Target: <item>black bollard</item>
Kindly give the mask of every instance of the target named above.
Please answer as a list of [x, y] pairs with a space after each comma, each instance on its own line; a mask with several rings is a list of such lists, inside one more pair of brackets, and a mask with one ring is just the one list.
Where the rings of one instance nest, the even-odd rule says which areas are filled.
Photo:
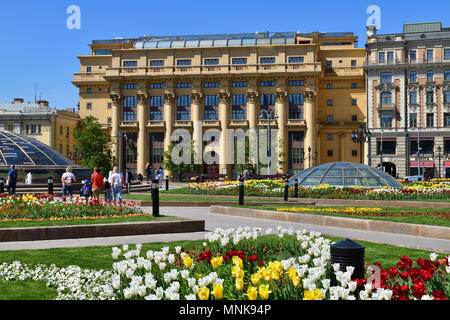
[[0, 194], [3, 194], [4, 192], [4, 182], [5, 184], [4, 179], [2, 176], [0, 179]]
[[53, 183], [53, 179], [52, 177], [48, 177], [48, 194], [54, 195], [52, 194], [54, 194]]
[[205, 178], [204, 174], [201, 174], [201, 182], [204, 183], [205, 182]]
[[169, 190], [169, 176], [166, 176], [166, 190]]
[[298, 179], [295, 179], [294, 190], [294, 197], [297, 198], [299, 197], [298, 190]]
[[284, 201], [288, 201], [289, 185], [289, 181], [290, 180], [286, 179], [284, 185]]
[[199, 183], [200, 182], [200, 178], [197, 174], [196, 179], [196, 183]]
[[156, 179], [152, 181], [152, 187], [151, 191], [152, 203], [152, 213], [153, 217], [159, 217], [159, 183], [158, 179]]
[[244, 205], [244, 181], [243, 177], [240, 177], [239, 180], [239, 205]]
[[352, 276], [352, 280], [364, 278], [364, 263], [365, 247], [362, 245], [351, 240], [348, 238], [337, 243], [332, 244], [330, 249], [331, 257], [331, 286], [335, 286], [339, 284], [338, 283], [332, 265], [336, 263], [340, 263], [340, 271], [346, 272], [346, 266], [351, 266], [355, 268]]

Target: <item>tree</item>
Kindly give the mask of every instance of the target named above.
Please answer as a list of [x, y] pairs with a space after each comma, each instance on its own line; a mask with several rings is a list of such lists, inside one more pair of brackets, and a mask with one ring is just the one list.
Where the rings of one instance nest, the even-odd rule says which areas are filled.
[[112, 141], [111, 136], [101, 130], [101, 126], [96, 117], [88, 116], [80, 121], [80, 124], [78, 128], [74, 130], [74, 137], [76, 141], [79, 152], [82, 153], [81, 164], [84, 167], [92, 169], [95, 167], [99, 168], [103, 175], [107, 175], [112, 168], [115, 159], [112, 154]]
[[[190, 164], [183, 163], [179, 164], [175, 164], [172, 160], [172, 151], [176, 144], [172, 142], [168, 145], [168, 150], [164, 152], [164, 161], [163, 159], [164, 168], [170, 172], [172, 176], [175, 176], [180, 170], [182, 174], [183, 173], [201, 173], [203, 169], [203, 165], [199, 164], [194, 164], [194, 152], [191, 152], [191, 159]], [[193, 141], [191, 141], [191, 150], [193, 150]]]

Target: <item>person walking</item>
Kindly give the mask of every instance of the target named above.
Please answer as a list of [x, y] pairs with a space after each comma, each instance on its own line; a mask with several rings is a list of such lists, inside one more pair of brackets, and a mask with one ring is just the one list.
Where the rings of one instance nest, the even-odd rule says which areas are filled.
[[133, 180], [133, 175], [131, 171], [127, 167], [126, 172], [125, 178], [126, 182], [127, 194], [131, 194], [130, 193], [131, 184]]
[[18, 175], [18, 174], [15, 168], [15, 165], [11, 165], [10, 170], [8, 173], [8, 181], [7, 179], [8, 184], [7, 188], [9, 195], [15, 195], [16, 191], [16, 186]]
[[162, 188], [162, 184], [163, 176], [164, 175], [163, 171], [161, 167], [160, 166], [157, 172], [157, 178], [159, 182], [159, 187]]
[[108, 179], [104, 178], [104, 182], [105, 196], [105, 202], [106, 204], [110, 204], [111, 203], [111, 199], [112, 193], [111, 185]]
[[100, 172], [99, 168], [96, 167], [94, 170], [94, 174], [93, 172], [91, 179], [92, 183], [92, 191], [94, 199], [98, 200], [99, 202], [100, 198], [100, 194], [102, 190], [104, 177], [102, 175]]
[[83, 185], [81, 190], [81, 194], [84, 198], [85, 197], [86, 204], [89, 203], [89, 198], [91, 195], [91, 189], [89, 184], [89, 180], [86, 179], [82, 181]]
[[76, 178], [74, 174], [72, 172], [72, 168], [73, 167], [69, 166], [66, 168], [66, 172], [62, 175], [61, 181], [62, 185], [62, 192], [63, 202], [65, 202], [66, 196], [72, 197], [73, 195], [73, 183], [76, 182]]
[[146, 167], [145, 165], [146, 176], [146, 180], [148, 184], [151, 177], [151, 167], [149, 163], [147, 161]]
[[118, 171], [117, 167], [114, 167], [113, 170], [111, 186], [112, 184], [112, 197], [114, 202], [117, 202], [118, 199], [120, 206], [122, 203], [122, 176]]

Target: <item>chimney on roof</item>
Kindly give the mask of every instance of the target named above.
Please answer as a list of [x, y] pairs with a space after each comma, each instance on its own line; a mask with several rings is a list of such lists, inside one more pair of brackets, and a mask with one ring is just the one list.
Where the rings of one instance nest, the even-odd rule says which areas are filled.
[[366, 31], [367, 37], [371, 37], [375, 35], [376, 35], [377, 31], [377, 26], [373, 25], [365, 27], [367, 28], [367, 33]]
[[24, 99], [22, 98], [14, 98], [13, 103], [24, 103]]
[[40, 100], [35, 103], [42, 105], [43, 105], [47, 107], [49, 106], [49, 102], [45, 100]]

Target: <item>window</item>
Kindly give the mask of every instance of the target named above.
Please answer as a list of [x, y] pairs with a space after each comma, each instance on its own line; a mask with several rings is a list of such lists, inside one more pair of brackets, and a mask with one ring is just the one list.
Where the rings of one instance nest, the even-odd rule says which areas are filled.
[[190, 66], [191, 64], [191, 59], [180, 59], [182, 60], [177, 60], [177, 66]]
[[352, 99], [352, 104], [353, 106], [357, 106], [358, 102], [357, 104], [357, 99]]
[[[432, 154], [434, 149], [434, 139], [428, 140], [430, 139], [422, 139], [421, 137], [420, 142], [420, 146], [422, 150], [423, 153], [428, 154]], [[413, 138], [409, 141], [411, 141], [410, 152], [411, 155], [417, 154], [418, 150], [418, 147], [417, 138]]]
[[379, 63], [385, 63], [385, 52], [379, 52]]
[[394, 115], [388, 114], [381, 114], [380, 117], [381, 123], [381, 127], [384, 128], [392, 128], [393, 116]]
[[388, 72], [383, 72], [381, 73], [380, 74], [380, 81], [383, 83], [392, 82], [392, 73]]
[[450, 49], [444, 49], [444, 59], [446, 60], [450, 60]]
[[304, 86], [304, 81], [302, 80], [289, 80], [288, 82], [288, 86]]
[[191, 83], [189, 82], [186, 82], [182, 83], [177, 83], [177, 88], [191, 88]]
[[218, 112], [217, 107], [219, 104], [219, 96], [217, 95], [205, 95], [204, 100], [204, 120], [218, 120]]
[[275, 82], [273, 81], [261, 81], [260, 84], [261, 87], [273, 87], [275, 86]]
[[87, 88], [87, 93], [92, 93], [92, 88]]
[[327, 153], [328, 157], [332, 157], [333, 155], [333, 150], [328, 150]]
[[417, 104], [417, 92], [410, 92], [409, 94], [410, 104]]
[[150, 83], [149, 87], [151, 88], [149, 89], [160, 89], [164, 88], [164, 83]]
[[69, 127], [65, 128], [67, 129], [66, 132], [66, 137], [69, 137], [70, 133], [70, 128]]
[[329, 122], [333, 122], [333, 116], [332, 115], [328, 115], [327, 120]]
[[390, 64], [394, 63], [394, 53], [392, 51], [388, 51], [390, 52], [387, 52], [387, 63]]
[[205, 65], [218, 65], [219, 63], [219, 59], [205, 59], [204, 62]]
[[409, 126], [410, 128], [414, 128], [417, 127], [417, 115], [416, 113], [413, 113], [409, 114]]
[[333, 64], [331, 60], [329, 61], [327, 61], [327, 68], [332, 68]]
[[434, 72], [432, 71], [427, 71], [427, 81], [434, 81]]
[[304, 100], [304, 95], [302, 94], [290, 94], [289, 97], [289, 119], [300, 120], [304, 118], [303, 108]]
[[391, 105], [392, 103], [392, 96], [391, 92], [382, 92], [381, 97], [381, 104], [386, 105]]
[[380, 155], [381, 153], [389, 155], [390, 154], [395, 155], [396, 153], [396, 141], [388, 141], [382, 140], [384, 141], [377, 141], [377, 154]]
[[426, 102], [427, 104], [431, 104], [434, 103], [434, 92], [432, 91], [427, 91], [426, 94]]
[[444, 113], [444, 127], [450, 127], [450, 113]]
[[415, 63], [417, 58], [417, 52], [415, 50], [411, 50], [413, 51], [410, 51], [409, 55], [410, 63]]
[[60, 126], [60, 131], [59, 129], [61, 136], [63, 133], [63, 126]]
[[352, 118], [351, 116], [352, 121], [357, 121], [357, 115], [352, 115]]
[[356, 67], [357, 65], [357, 60], [351, 60], [351, 67]]
[[218, 110], [212, 109], [206, 109], [205, 107], [204, 114], [204, 120], [209, 121], [217, 121], [218, 119]]
[[275, 95], [273, 94], [261, 94], [260, 97], [260, 106], [264, 107], [273, 106], [275, 105]]
[[275, 57], [264, 57], [260, 58], [260, 64], [274, 64], [275, 62]]
[[106, 49], [98, 49], [94, 51], [95, 55], [111, 55], [111, 54], [110, 50]]
[[87, 103], [87, 109], [90, 110], [92, 109], [92, 104], [91, 103]]
[[429, 127], [433, 127], [434, 125], [434, 113], [427, 113], [426, 116], [426, 126]]
[[91, 73], [91, 67], [87, 67], [86, 70], [87, 73]]
[[109, 117], [107, 119], [108, 124], [112, 124], [112, 119], [113, 118]]
[[433, 60], [433, 55], [434, 57], [433, 53], [434, 53], [433, 49], [428, 49], [426, 53], [427, 60], [428, 62], [432, 62]]
[[329, 83], [327, 85], [327, 89], [332, 89], [333, 88], [333, 84]]
[[232, 82], [232, 87], [247, 87], [247, 82], [245, 81], [239, 81], [235, 82]]
[[123, 121], [125, 122], [136, 121], [137, 119], [137, 98], [134, 96], [125, 96], [123, 100]]
[[247, 97], [246, 93], [241, 95], [232, 95], [232, 120], [244, 120], [247, 118], [246, 113]]
[[29, 131], [29, 125], [26, 125], [26, 134], [29, 134], [30, 129]]
[[150, 66], [153, 67], [163, 67], [164, 65], [164, 60], [151, 60], [150, 62]]
[[162, 96], [150, 96], [149, 101], [149, 106], [152, 107], [163, 107], [164, 105], [164, 97]]
[[358, 151], [356, 150], [352, 150], [352, 157], [357, 157], [358, 155]]
[[235, 64], [246, 65], [247, 63], [247, 58], [232, 58], [232, 64], [235, 65]]
[[304, 57], [289, 57], [289, 63], [292, 64], [300, 63], [304, 63]]
[[215, 88], [219, 87], [219, 82], [205, 82], [204, 85], [205, 88]]
[[111, 109], [112, 108], [112, 104], [110, 103], [108, 103], [108, 109]]
[[444, 103], [450, 103], [450, 91], [445, 91], [444, 94]]
[[357, 83], [352, 83], [351, 88], [356, 89], [357, 87]]
[[191, 118], [191, 113], [190, 109], [191, 103], [191, 97], [190, 95], [186, 95], [184, 96], [177, 96], [177, 120], [181, 121], [190, 120]]
[[137, 89], [137, 84], [135, 83], [127, 83], [123, 84], [123, 89]]
[[327, 106], [333, 106], [333, 100], [332, 99], [328, 99], [327, 102]]
[[137, 67], [137, 61], [123, 61], [123, 67]]
[[217, 95], [205, 95], [204, 100], [204, 106], [207, 107], [214, 106], [218, 106], [219, 104], [219, 96]]
[[327, 137], [328, 140], [331, 141], [332, 141], [334, 137], [333, 138], [333, 134], [328, 134]]
[[417, 73], [418, 72], [412, 71], [410, 73], [409, 81], [412, 82], [417, 82]]
[[444, 80], [450, 80], [450, 70], [445, 70], [444, 73]]

